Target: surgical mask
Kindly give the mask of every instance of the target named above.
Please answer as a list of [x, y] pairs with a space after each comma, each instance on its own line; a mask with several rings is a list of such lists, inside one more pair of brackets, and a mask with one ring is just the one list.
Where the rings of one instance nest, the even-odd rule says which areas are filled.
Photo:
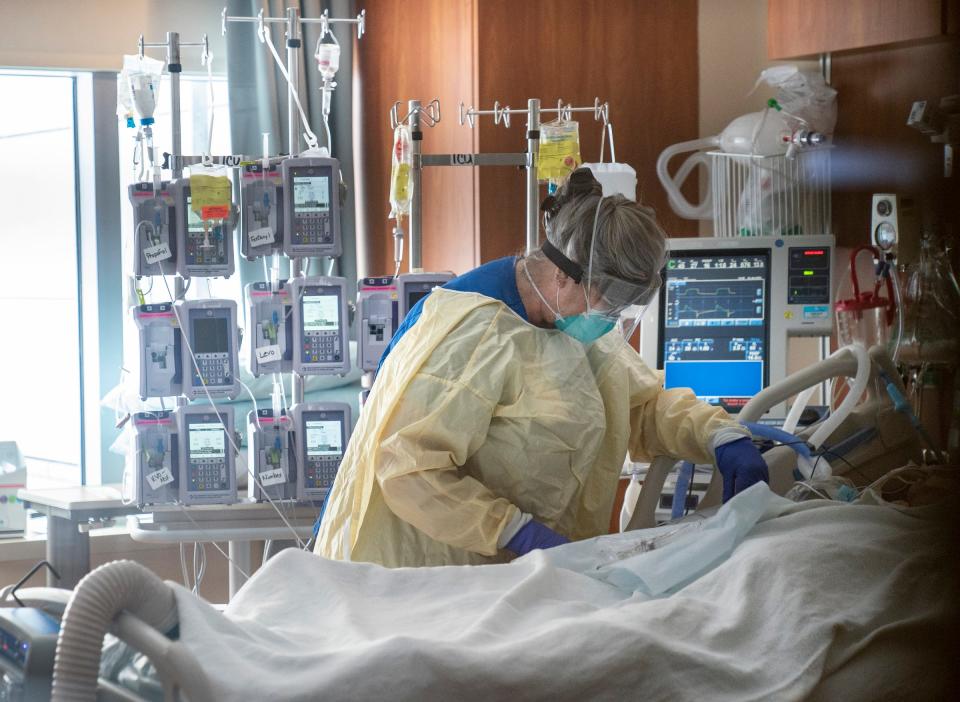
[[596, 314], [589, 314], [585, 313], [561, 318], [555, 321], [555, 327], [575, 339], [586, 345], [595, 341], [609, 332], [616, 326], [615, 322], [606, 317]]
[[586, 345], [598, 339], [610, 331], [615, 327], [615, 322], [607, 316], [593, 312], [582, 313], [576, 315], [564, 316], [559, 313], [559, 288], [557, 292], [557, 309], [555, 309], [547, 302], [530, 274], [525, 260], [523, 266], [524, 272], [534, 291], [543, 304], [555, 317], [554, 325], [559, 330]]

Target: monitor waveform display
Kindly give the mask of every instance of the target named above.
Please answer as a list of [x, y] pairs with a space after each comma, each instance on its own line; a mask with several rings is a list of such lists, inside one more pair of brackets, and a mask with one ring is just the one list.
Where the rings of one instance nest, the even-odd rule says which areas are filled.
[[764, 317], [764, 281], [760, 279], [726, 279], [693, 281], [680, 279], [667, 281], [666, 324], [673, 327], [692, 326], [713, 326], [762, 325]]

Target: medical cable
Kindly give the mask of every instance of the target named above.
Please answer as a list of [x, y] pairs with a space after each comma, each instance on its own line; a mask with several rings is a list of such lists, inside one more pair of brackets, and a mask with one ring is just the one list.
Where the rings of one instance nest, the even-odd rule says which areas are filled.
[[739, 423], [749, 430], [754, 435], [766, 439], [777, 441], [783, 445], [791, 447], [795, 452], [808, 458], [811, 458], [810, 448], [805, 441], [798, 441], [796, 436], [779, 428], [755, 422], [741, 422]]
[[206, 150], [203, 155], [207, 160], [212, 156], [212, 144], [214, 128], [215, 109], [214, 111], [215, 95], [212, 68], [213, 53], [205, 49], [201, 58], [201, 63], [206, 65], [207, 71], [207, 77], [209, 108], [208, 128], [206, 146]]
[[891, 280], [895, 303], [897, 310], [897, 333], [891, 356], [894, 363], [897, 363], [900, 353], [904, 330], [905, 320], [904, 310], [902, 296], [902, 291], [900, 285], [899, 276], [895, 267], [895, 260], [888, 266], [887, 273]]
[[937, 458], [938, 461], [945, 462], [943, 456], [926, 429], [919, 419], [908, 401], [885, 372], [881, 371], [879, 375], [881, 379], [885, 384], [886, 390], [894, 406], [895, 411], [906, 416], [910, 423]]
[[[891, 479], [896, 479], [908, 486], [911, 486], [923, 483], [926, 477], [935, 472], [939, 472], [956, 474], [956, 468], [945, 466], [903, 466], [889, 472], [864, 488], [860, 489], [860, 495], [869, 490], [878, 490], [882, 491], [883, 486]], [[914, 480], [908, 480], [901, 477], [904, 473], [914, 472], [921, 473], [924, 477]]]
[[[251, 576], [245, 572], [215, 541], [211, 540], [212, 544], [223, 557], [242, 575], [248, 580]], [[193, 518], [181, 501], [174, 504], [176, 504], [192, 524], [202, 533], [207, 533], [205, 529], [198, 524]]]
[[186, 557], [184, 547], [184, 542], [180, 541], [179, 544], [179, 550], [181, 571], [184, 587], [190, 589], [190, 584], [189, 577], [186, 565]]
[[305, 132], [304, 137], [307, 142], [309, 148], [314, 149], [318, 147], [318, 140], [315, 134], [311, 129], [299, 97], [297, 86], [293, 85], [288, 72], [276, 49], [272, 39], [270, 29], [263, 23], [261, 23], [258, 33], [261, 42], [266, 43], [272, 55], [277, 66], [288, 85], [290, 93], [293, 97], [300, 114], [303, 127]]
[[[182, 337], [189, 353], [195, 370], [200, 378], [202, 387], [212, 408], [225, 432], [227, 439], [237, 455], [237, 460], [245, 464], [247, 474], [260, 488], [264, 496], [293, 535], [299, 546], [303, 547], [303, 542], [294, 528], [266, 491], [259, 478], [247, 462], [245, 457], [236, 443], [234, 436], [234, 430], [232, 426], [228, 428], [208, 389], [193, 350], [188, 339], [188, 335], [184, 332]], [[242, 386], [251, 398], [256, 415], [260, 414], [255, 397], [250, 390], [243, 382], [238, 379], [238, 383]], [[179, 327], [185, 329], [182, 323], [177, 306], [173, 304], [172, 308]], [[172, 297], [172, 293], [165, 278], [164, 282], [167, 287], [168, 294]], [[259, 417], [257, 417], [257, 423], [259, 428]]]
[[332, 145], [332, 139], [328, 121], [328, 116], [324, 114], [323, 121], [323, 126], [324, 126], [327, 143], [328, 152], [332, 156], [333, 152]]
[[[203, 578], [205, 574], [207, 561], [206, 557], [205, 544], [196, 542], [194, 544], [194, 581], [193, 592], [198, 595]], [[198, 567], [199, 560], [199, 569]]]
[[[811, 458], [815, 457], [818, 461], [823, 456], [828, 456], [841, 460], [846, 466], [852, 470], [856, 470], [858, 468], [848, 460], [840, 453], [825, 446], [822, 446], [816, 449], [817, 453], [811, 453]], [[809, 447], [809, 445], [804, 441], [796, 441], [798, 442], [782, 443], [780, 445], [793, 447], [793, 444], [802, 444]], [[816, 469], [818, 463], [814, 460], [814, 472]]]

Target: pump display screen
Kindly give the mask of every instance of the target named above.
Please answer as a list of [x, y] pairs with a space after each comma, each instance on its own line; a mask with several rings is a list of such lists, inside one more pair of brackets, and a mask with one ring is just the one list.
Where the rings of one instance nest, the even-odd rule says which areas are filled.
[[190, 457], [193, 462], [205, 459], [221, 459], [225, 457], [225, 436], [223, 426], [218, 422], [196, 422], [190, 424], [189, 437], [189, 445]]
[[193, 332], [191, 342], [192, 347], [195, 354], [214, 353], [223, 353], [229, 351], [228, 332], [228, 320], [221, 317], [199, 318], [193, 320]]
[[442, 280], [438, 281], [412, 282], [406, 283], [405, 290], [406, 306], [407, 312], [421, 300], [426, 297], [435, 289], [442, 286], [445, 281]]
[[311, 333], [333, 331], [339, 331], [339, 300], [337, 294], [314, 295], [304, 294], [303, 299], [303, 329], [305, 333]]
[[306, 429], [306, 448], [308, 456], [339, 456], [343, 453], [342, 430], [342, 425], [340, 421], [317, 420], [309, 420], [305, 421]]
[[672, 254], [664, 273], [664, 286], [661, 298], [658, 362], [665, 372], [665, 388], [689, 387], [703, 400], [735, 412], [765, 386], [768, 377], [769, 291], [770, 251], [759, 249], [746, 251], [677, 251]]
[[187, 202], [186, 213], [187, 211], [187, 223], [188, 231], [192, 233], [203, 233], [204, 229], [203, 221], [197, 212], [194, 211], [192, 207], [192, 197], [188, 195], [186, 198]]
[[326, 176], [294, 176], [293, 182], [294, 210], [299, 213], [309, 213], [328, 212], [330, 208], [330, 178]]

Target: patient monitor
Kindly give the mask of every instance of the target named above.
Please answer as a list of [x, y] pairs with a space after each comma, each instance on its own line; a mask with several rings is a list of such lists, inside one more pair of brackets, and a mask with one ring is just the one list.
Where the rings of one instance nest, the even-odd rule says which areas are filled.
[[203, 504], [231, 504], [237, 502], [237, 488], [232, 434], [234, 425], [233, 406], [189, 405], [177, 408], [175, 412], [177, 419], [179, 464], [179, 499], [184, 505]]
[[297, 463], [296, 496], [299, 502], [312, 502], [324, 500], [333, 484], [351, 433], [351, 410], [348, 404], [328, 402], [299, 404], [291, 408], [296, 438], [296, 459]]
[[[670, 252], [660, 291], [649, 306], [642, 322], [641, 354], [647, 365], [664, 370], [665, 387], [691, 387], [699, 398], [737, 413], [757, 392], [787, 376], [788, 338], [804, 336], [828, 338], [832, 327], [833, 286], [831, 272], [834, 244], [833, 236], [798, 236], [790, 237], [694, 238], [669, 240]], [[773, 411], [781, 417], [786, 410], [782, 405]]]

